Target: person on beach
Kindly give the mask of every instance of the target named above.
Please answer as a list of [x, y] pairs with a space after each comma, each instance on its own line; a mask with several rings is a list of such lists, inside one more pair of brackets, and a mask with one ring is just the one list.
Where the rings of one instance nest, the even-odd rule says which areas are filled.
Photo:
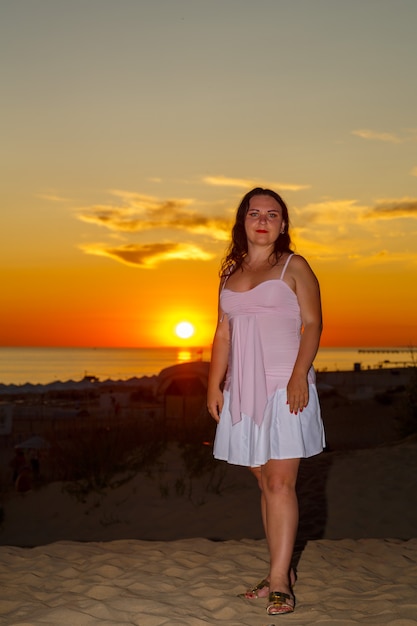
[[27, 467], [27, 463], [24, 451], [22, 449], [15, 447], [15, 454], [14, 458], [10, 461], [9, 465], [12, 470], [12, 481], [13, 485], [15, 485], [18, 477], [21, 472]]
[[213, 342], [208, 384], [207, 404], [209, 413], [217, 423], [214, 451], [215, 458], [250, 468], [257, 479], [261, 490], [261, 511], [270, 557], [270, 568], [266, 577], [252, 589], [240, 595], [248, 599], [267, 598], [267, 614], [274, 615], [293, 612], [295, 605], [293, 590], [295, 575], [291, 562], [298, 525], [298, 503], [295, 489], [300, 459], [321, 453], [325, 445], [324, 431], [312, 364], [318, 349], [322, 328], [320, 290], [316, 276], [305, 259], [291, 250], [288, 209], [281, 197], [270, 189], [254, 188], [244, 196], [238, 208], [229, 249], [221, 268], [218, 321]]

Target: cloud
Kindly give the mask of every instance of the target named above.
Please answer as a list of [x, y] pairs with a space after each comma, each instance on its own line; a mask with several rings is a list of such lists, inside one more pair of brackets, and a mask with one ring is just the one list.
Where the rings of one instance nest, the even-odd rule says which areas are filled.
[[361, 256], [359, 260], [361, 265], [366, 266], [371, 266], [388, 265], [392, 268], [394, 264], [399, 264], [410, 267], [411, 266], [417, 265], [417, 255], [415, 252], [405, 251], [396, 251], [384, 249], [381, 249], [373, 253]]
[[162, 262], [173, 260], [210, 260], [214, 256], [204, 251], [197, 245], [185, 243], [174, 243], [169, 242], [165, 243], [135, 244], [128, 244], [117, 247], [109, 247], [103, 244], [88, 244], [80, 247], [88, 254], [108, 257], [128, 265], [146, 268], [151, 268]]
[[371, 207], [359, 204], [356, 200], [351, 199], [337, 200], [325, 200], [321, 202], [308, 204], [302, 207], [296, 207], [292, 210], [293, 215], [292, 222], [299, 230], [309, 230], [312, 224], [320, 228], [333, 225], [337, 226], [336, 232], [342, 233], [348, 227], [352, 225], [363, 224], [363, 220], [372, 220], [406, 218], [417, 218], [417, 198], [410, 198], [406, 197], [395, 199], [380, 199]]
[[291, 213], [291, 235], [298, 251], [310, 258], [324, 260], [331, 262], [337, 259], [355, 259], [367, 254], [374, 249], [377, 235], [377, 223], [372, 221], [364, 222], [363, 217], [369, 211], [369, 207], [361, 204], [355, 199], [326, 199], [320, 202], [307, 204], [300, 207], [294, 207]]
[[417, 178], [417, 166], [415, 167], [411, 170], [411, 174], [412, 176], [416, 176]]
[[[151, 268], [160, 263], [171, 260], [210, 260], [219, 252], [217, 243], [229, 241], [233, 217], [222, 208], [222, 216], [211, 216], [205, 208], [198, 210], [192, 206], [197, 201], [187, 198], [173, 198], [165, 199], [128, 191], [115, 189], [110, 191], [112, 197], [109, 203], [95, 205], [78, 209], [75, 214], [83, 222], [100, 226], [110, 231], [110, 237], [113, 241], [105, 243], [88, 243], [79, 247], [86, 253], [107, 257], [119, 262], [142, 268]], [[142, 236], [142, 241], [132, 241], [133, 235]], [[116, 237], [122, 242], [113, 243]]]
[[408, 218], [417, 218], [417, 198], [404, 198], [402, 199], [386, 199], [378, 201], [376, 205], [368, 212], [363, 216], [368, 219], [385, 219]]
[[399, 133], [382, 132], [376, 131], [369, 129], [360, 129], [356, 130], [352, 130], [352, 134], [359, 137], [363, 139], [370, 140], [379, 141], [387, 143], [401, 144], [404, 143], [417, 141], [417, 133], [415, 129], [406, 129], [402, 135], [397, 134]]
[[215, 176], [207, 176], [203, 178], [203, 182], [209, 185], [216, 186], [236, 187], [250, 190], [255, 187], [260, 186], [273, 189], [291, 191], [297, 191], [310, 188], [310, 185], [293, 184], [289, 183], [275, 182], [269, 182], [250, 179], [229, 178], [222, 175]]
[[315, 203], [310, 203], [301, 207], [294, 207], [291, 212], [294, 217], [290, 216], [291, 222], [298, 227], [303, 227], [310, 228], [312, 223], [322, 225], [332, 225], [336, 224], [339, 228], [349, 223], [356, 222], [367, 208], [358, 204], [356, 200], [352, 199], [330, 199]]
[[52, 202], [56, 202], [60, 203], [69, 201], [69, 199], [65, 197], [63, 197], [53, 193], [41, 193], [37, 194], [38, 198]]
[[112, 205], [97, 205], [79, 210], [77, 214], [82, 221], [99, 225], [113, 231], [129, 233], [157, 229], [181, 230], [197, 234], [204, 234], [219, 240], [228, 240], [231, 225], [229, 216], [223, 218], [204, 215], [189, 207], [194, 201], [190, 199], [161, 199], [136, 193], [119, 190], [114, 190], [110, 193], [120, 200], [120, 204]]

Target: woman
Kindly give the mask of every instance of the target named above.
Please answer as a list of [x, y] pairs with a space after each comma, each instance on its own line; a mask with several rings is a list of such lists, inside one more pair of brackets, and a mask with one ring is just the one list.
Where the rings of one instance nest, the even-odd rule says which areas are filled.
[[257, 478], [261, 491], [261, 510], [270, 556], [270, 570], [265, 579], [243, 595], [249, 599], [268, 597], [267, 613], [271, 615], [293, 612], [295, 603], [292, 587], [295, 581], [291, 561], [298, 525], [298, 504], [295, 489], [300, 459], [318, 454], [324, 447], [324, 433], [312, 364], [318, 349], [322, 326], [320, 295], [318, 281], [305, 259], [291, 251], [288, 210], [281, 197], [270, 189], [255, 188], [244, 196], [238, 209], [229, 251], [222, 265], [219, 299], [219, 316], [213, 344], [208, 386], [207, 406], [212, 417], [218, 422], [214, 447], [214, 457], [235, 464], [248, 466]]

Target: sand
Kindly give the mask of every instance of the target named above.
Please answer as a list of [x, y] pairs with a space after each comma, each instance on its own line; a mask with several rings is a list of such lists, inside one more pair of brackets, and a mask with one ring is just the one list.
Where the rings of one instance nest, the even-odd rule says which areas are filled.
[[[250, 585], [256, 575], [262, 575], [265, 570], [266, 548], [264, 541], [243, 540], [217, 543], [202, 538], [167, 542], [147, 542], [135, 540], [122, 540], [105, 543], [60, 542], [28, 550], [5, 546], [1, 551], [1, 579], [7, 581], [7, 593], [1, 604], [2, 623], [12, 626], [36, 624], [83, 626], [91, 625], [196, 626], [211, 624], [262, 626], [278, 621], [266, 615], [262, 600], [246, 601], [236, 597], [244, 584]], [[406, 626], [417, 623], [417, 539], [407, 541], [370, 539], [364, 540], [317, 540], [307, 544], [299, 564], [299, 580], [296, 585], [297, 607], [292, 615], [279, 618], [289, 624], [317, 624], [336, 625], [365, 624]]]
[[[358, 418], [358, 447], [331, 445], [330, 450], [301, 464], [298, 488], [301, 517], [295, 555], [298, 573], [295, 613], [282, 617], [267, 617], [264, 600], [246, 601], [236, 596], [266, 575], [268, 555], [259, 513], [259, 488], [247, 470], [219, 464], [218, 476], [223, 476], [217, 493], [209, 489], [207, 476], [191, 479], [184, 470], [178, 445], [171, 444], [150, 472], [140, 472], [126, 483], [77, 498], [69, 494], [65, 483], [54, 482], [22, 494], [11, 493], [4, 501], [4, 521], [0, 529], [0, 623], [9, 626], [49, 625], [88, 626], [92, 625], [195, 626], [206, 624], [265, 626], [283, 621], [289, 624], [339, 626], [362, 624], [405, 626], [417, 624], [417, 438], [413, 436], [390, 443], [380, 443], [374, 416], [366, 423]], [[339, 430], [330, 436], [333, 444], [350, 441]], [[359, 410], [356, 404], [351, 412], [356, 420]], [[346, 422], [352, 440], [351, 423]]]
[[[0, 533], [0, 581], [3, 589], [0, 605], [0, 624], [27, 626], [31, 624], [66, 625], [138, 624], [142, 626], [215, 624], [265, 626], [279, 619], [266, 616], [264, 599], [249, 603], [236, 595], [262, 578], [267, 568], [267, 551], [259, 517], [257, 488], [247, 470], [229, 468], [220, 494], [204, 493], [204, 480], [194, 484], [191, 497], [175, 494], [174, 485], [180, 469], [179, 452], [173, 447], [164, 458], [165, 467], [151, 477], [142, 474], [122, 487], [86, 497], [86, 502], [78, 502], [57, 483], [10, 498], [5, 508], [6, 520]], [[279, 618], [294, 624], [391, 624], [399, 626], [417, 624], [417, 509], [416, 505], [417, 441], [412, 438], [393, 445], [355, 451], [327, 453], [303, 463], [299, 487], [302, 518], [297, 544], [298, 580], [296, 587], [297, 607], [293, 615]], [[12, 543], [36, 547], [15, 547]]]

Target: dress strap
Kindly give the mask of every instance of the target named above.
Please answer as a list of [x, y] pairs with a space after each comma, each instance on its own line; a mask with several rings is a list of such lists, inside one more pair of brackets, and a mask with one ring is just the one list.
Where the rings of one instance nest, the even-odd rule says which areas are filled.
[[230, 275], [231, 274], [227, 274], [225, 278], [222, 283], [221, 287], [221, 291], [223, 291], [223, 289], [224, 289], [228, 279]]
[[288, 257], [284, 265], [280, 278], [280, 280], [283, 280], [284, 276], [285, 273], [288, 265], [291, 259], [294, 255], [292, 252]]
[[[224, 289], [228, 279], [230, 276], [232, 272], [233, 271], [229, 271], [225, 277], [221, 285], [220, 291], [220, 295], [222, 293]], [[219, 322], [222, 323], [224, 319], [225, 314], [222, 310], [222, 314], [220, 318]]]
[[223, 290], [225, 287], [227, 281], [232, 274], [234, 270], [234, 266], [232, 266], [228, 271], [221, 285], [221, 287], [220, 291], [224, 291]]

